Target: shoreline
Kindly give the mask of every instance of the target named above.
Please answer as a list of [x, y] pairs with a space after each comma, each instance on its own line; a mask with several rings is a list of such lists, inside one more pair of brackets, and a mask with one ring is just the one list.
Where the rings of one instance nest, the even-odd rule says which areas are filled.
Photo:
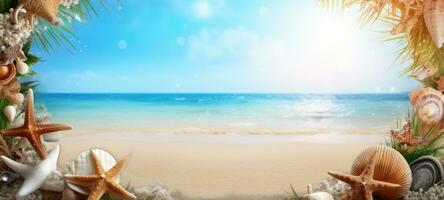
[[298, 142], [318, 144], [333, 144], [356, 143], [384, 143], [386, 135], [361, 135], [339, 134], [335, 133], [325, 134], [290, 135], [251, 135], [239, 134], [241, 135], [234, 134], [218, 135], [196, 134], [141, 134], [133, 133], [124, 135], [121, 133], [98, 133], [100, 134], [82, 135], [72, 135], [63, 137], [63, 140], [83, 140], [100, 139], [104, 138], [114, 140], [138, 141], [149, 142], [180, 142], [203, 143], [222, 143], [245, 144], [274, 143], [281, 143]]
[[[110, 133], [105, 134], [74, 136], [63, 137], [60, 141], [62, 147], [60, 165], [74, 158], [83, 151], [92, 147], [102, 148], [109, 151], [119, 159], [130, 153], [131, 158], [126, 169], [121, 176], [123, 184], [130, 183], [135, 186], [155, 185], [159, 184], [167, 187], [174, 193], [184, 196], [188, 199], [224, 199], [228, 196], [242, 196], [245, 200], [249, 196], [284, 196], [292, 184], [298, 192], [305, 192], [307, 184], [316, 184], [328, 176], [326, 171], [348, 171], [356, 155], [363, 149], [369, 146], [376, 145], [383, 141], [384, 135], [353, 136], [332, 134], [327, 136], [322, 140], [313, 143], [313, 140], [318, 140], [321, 136], [295, 136], [225, 135], [138, 135], [131, 134], [122, 136]], [[354, 140], [346, 139], [352, 136]]]

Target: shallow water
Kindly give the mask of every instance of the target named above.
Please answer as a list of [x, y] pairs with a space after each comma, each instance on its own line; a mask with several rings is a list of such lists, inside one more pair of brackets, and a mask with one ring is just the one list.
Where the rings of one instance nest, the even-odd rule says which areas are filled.
[[75, 126], [75, 130], [99, 133], [122, 131], [140, 133], [207, 134], [274, 134], [337, 133], [362, 134], [385, 133], [396, 125], [396, 120], [405, 116], [410, 108], [407, 93], [399, 94], [38, 94], [36, 99], [39, 104], [44, 104], [57, 122], [69, 123]]

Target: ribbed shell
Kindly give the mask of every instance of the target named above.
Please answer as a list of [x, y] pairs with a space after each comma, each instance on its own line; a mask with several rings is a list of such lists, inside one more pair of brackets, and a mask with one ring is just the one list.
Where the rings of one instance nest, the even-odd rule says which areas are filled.
[[429, 88], [424, 88], [414, 91], [410, 95], [410, 100], [416, 113], [421, 120], [423, 122], [427, 124], [435, 124], [441, 122], [444, 116], [444, 95], [440, 91], [427, 87]]
[[14, 64], [10, 64], [6, 65], [8, 68], [9, 73], [8, 74], [5, 78], [1, 79], [0, 80], [0, 85], [4, 85], [8, 83], [14, 78], [15, 78], [16, 72], [16, 68]]
[[351, 170], [351, 174], [356, 175], [360, 175], [363, 171], [367, 165], [370, 160], [370, 158], [377, 149], [378, 153], [378, 159], [375, 167], [373, 179], [375, 180], [398, 184], [402, 186], [400, 189], [392, 190], [381, 190], [374, 193], [384, 199], [391, 200], [399, 199], [405, 195], [409, 190], [412, 180], [412, 175], [408, 164], [401, 154], [392, 148], [385, 146], [380, 145], [368, 148], [359, 154], [355, 160]]
[[[90, 151], [93, 150], [94, 152], [101, 162], [103, 169], [106, 171], [110, 169], [116, 164], [116, 160], [111, 154], [106, 151], [102, 149], [96, 148], [94, 148], [94, 149], [84, 151], [71, 163], [72, 165], [72, 174], [75, 175], [90, 175], [94, 173], [91, 161], [90, 155]], [[77, 186], [78, 185], [68, 183], [68, 186], [73, 190], [82, 194], [88, 194], [88, 191], [81, 187]], [[116, 181], [119, 182], [119, 178], [117, 176]]]
[[424, 20], [429, 33], [433, 41], [438, 48], [442, 47], [442, 45], [444, 41], [444, 1], [438, 0], [426, 0], [424, 3]]

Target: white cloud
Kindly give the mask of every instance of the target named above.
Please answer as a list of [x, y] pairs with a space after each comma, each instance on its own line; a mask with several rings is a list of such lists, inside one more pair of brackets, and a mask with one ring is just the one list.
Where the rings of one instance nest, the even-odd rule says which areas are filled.
[[191, 60], [202, 61], [207, 61], [214, 62], [232, 60], [241, 60], [251, 52], [258, 43], [258, 38], [257, 34], [242, 27], [238, 26], [233, 28], [227, 28], [222, 31], [211, 30], [205, 29], [201, 29], [198, 33], [188, 36], [188, 56]]
[[212, 13], [212, 7], [210, 3], [206, 0], [200, 0], [196, 2], [194, 6], [194, 13], [198, 18], [202, 18], [204, 19], [210, 17]]

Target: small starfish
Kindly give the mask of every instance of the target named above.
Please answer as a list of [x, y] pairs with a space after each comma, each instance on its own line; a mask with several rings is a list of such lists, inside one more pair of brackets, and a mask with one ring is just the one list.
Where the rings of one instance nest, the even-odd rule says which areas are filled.
[[25, 180], [17, 194], [17, 199], [20, 199], [38, 189], [44, 183], [47, 178], [57, 167], [57, 163], [60, 151], [60, 145], [57, 145], [54, 149], [50, 150], [47, 158], [39, 162], [34, 166], [32, 166], [20, 163], [9, 158], [1, 155], [1, 160], [9, 167], [22, 176]]
[[414, 146], [424, 141], [423, 140], [415, 137], [414, 137], [410, 122], [407, 122], [407, 125], [406, 123], [401, 131], [392, 131], [392, 133], [393, 137], [397, 139], [400, 145]]
[[34, 100], [33, 93], [32, 89], [29, 89], [27, 99], [26, 110], [24, 122], [24, 126], [17, 128], [13, 128], [1, 131], [0, 134], [6, 137], [25, 137], [29, 142], [36, 152], [42, 159], [46, 159], [46, 152], [41, 140], [41, 135], [53, 132], [73, 129], [70, 126], [61, 124], [37, 124], [35, 119], [34, 110]]
[[12, 63], [15, 61], [19, 61], [23, 62], [27, 60], [27, 59], [22, 49], [22, 46], [20, 45], [14, 45], [16, 46], [11, 46], [6, 48], [1, 54], [0, 52], [0, 65], [7, 65]]
[[363, 171], [359, 176], [344, 174], [340, 173], [328, 172], [328, 174], [339, 180], [348, 184], [352, 187], [342, 198], [344, 200], [353, 200], [357, 198], [362, 198], [365, 200], [373, 200], [372, 193], [381, 190], [392, 190], [397, 189], [401, 187], [401, 185], [382, 181], [374, 180], [373, 177], [374, 171], [376, 166], [376, 162], [379, 157], [378, 151], [376, 149], [374, 153], [371, 157], [366, 167]]
[[18, 16], [19, 12], [23, 9], [27, 12], [26, 13], [30, 15], [33, 22], [35, 20], [36, 16], [42, 17], [43, 18], [49, 22], [57, 26], [61, 24], [62, 22], [57, 16], [58, 12], [58, 8], [61, 2], [61, 0], [19, 0], [17, 5], [18, 5], [13, 14], [12, 23], [16, 24], [18, 20]]
[[24, 99], [23, 94], [20, 93], [20, 89], [21, 87], [19, 82], [17, 78], [13, 78], [8, 84], [4, 85], [0, 85], [0, 98], [5, 98], [10, 102], [13, 104], [17, 105], [21, 105], [22, 104]]
[[81, 176], [73, 175], [65, 175], [66, 181], [77, 185], [82, 186], [91, 187], [91, 191], [89, 195], [88, 200], [99, 200], [105, 193], [109, 193], [114, 196], [123, 199], [132, 200], [137, 198], [132, 194], [127, 191], [120, 185], [114, 180], [120, 173], [125, 164], [125, 160], [121, 160], [109, 170], [105, 172], [101, 163], [99, 159], [92, 149], [89, 156], [90, 157], [94, 171], [94, 175], [85, 175]]

